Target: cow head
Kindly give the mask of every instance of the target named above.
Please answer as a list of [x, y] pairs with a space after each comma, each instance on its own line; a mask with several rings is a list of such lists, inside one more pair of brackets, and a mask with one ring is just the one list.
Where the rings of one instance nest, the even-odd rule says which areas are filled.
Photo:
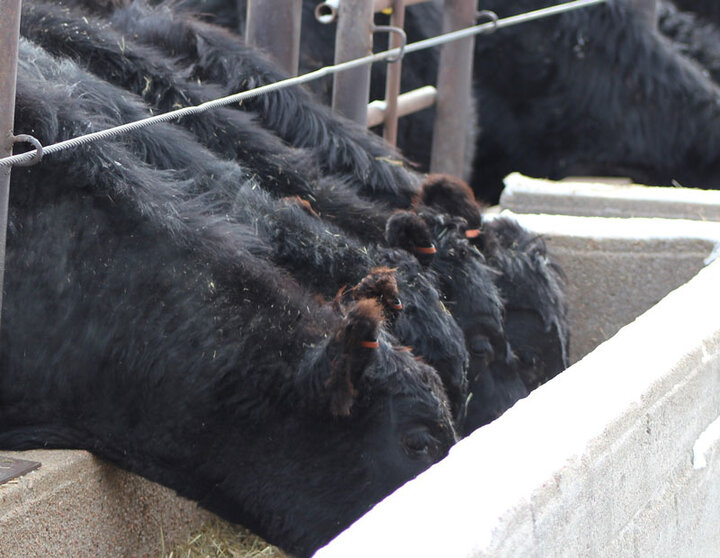
[[431, 233], [423, 219], [413, 211], [396, 211], [387, 221], [385, 234], [387, 244], [392, 247], [400, 248], [414, 255], [423, 266], [429, 266], [436, 252]]

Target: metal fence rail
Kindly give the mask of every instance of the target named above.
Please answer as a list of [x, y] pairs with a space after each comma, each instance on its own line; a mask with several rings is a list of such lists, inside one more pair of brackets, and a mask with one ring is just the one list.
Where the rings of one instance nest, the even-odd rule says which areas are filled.
[[[17, 62], [21, 6], [21, 0], [0, 0], [0, 158], [12, 154], [14, 113], [15, 105]], [[5, 263], [5, 253], [11, 167], [0, 167], [0, 310], [2, 306], [3, 283]]]
[[269, 53], [287, 72], [290, 77], [298, 74], [302, 8], [302, 0], [248, 0], [246, 11], [246, 26], [244, 33], [247, 44], [257, 47]]

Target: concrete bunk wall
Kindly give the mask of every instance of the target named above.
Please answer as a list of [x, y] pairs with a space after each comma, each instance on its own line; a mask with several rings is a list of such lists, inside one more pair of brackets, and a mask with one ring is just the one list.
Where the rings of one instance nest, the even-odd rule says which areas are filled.
[[22, 452], [0, 452], [0, 456], [36, 461], [42, 464], [39, 469], [0, 486], [0, 557], [9, 558], [50, 557], [156, 556], [165, 544], [186, 539], [189, 530], [199, 526], [210, 518], [210, 514], [198, 508], [196, 504], [179, 497], [171, 490], [119, 469], [83, 451], [34, 450]]

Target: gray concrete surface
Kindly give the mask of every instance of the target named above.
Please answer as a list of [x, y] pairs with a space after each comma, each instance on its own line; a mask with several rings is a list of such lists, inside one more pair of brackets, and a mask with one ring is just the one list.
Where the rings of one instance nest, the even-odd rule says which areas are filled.
[[321, 558], [389, 557], [410, 556], [414, 558], [547, 557], [714, 557], [720, 555], [720, 305], [720, 262], [715, 262], [558, 377], [533, 392], [496, 421], [458, 443], [447, 458], [395, 492], [314, 556]]
[[569, 180], [558, 182], [531, 178], [515, 173], [505, 178], [505, 187], [500, 200], [501, 207], [517, 213], [524, 213], [611, 217], [652, 217], [720, 221], [720, 191], [683, 188], [657, 187], [603, 182], [599, 179], [594, 182]]
[[66, 557], [79, 558], [156, 556], [174, 541], [185, 540], [189, 530], [207, 521], [210, 516], [193, 503], [178, 497], [173, 491], [121, 470], [83, 451], [34, 450], [25, 452], [0, 452], [0, 455], [41, 462], [42, 466], [37, 470], [0, 486], [0, 558]]

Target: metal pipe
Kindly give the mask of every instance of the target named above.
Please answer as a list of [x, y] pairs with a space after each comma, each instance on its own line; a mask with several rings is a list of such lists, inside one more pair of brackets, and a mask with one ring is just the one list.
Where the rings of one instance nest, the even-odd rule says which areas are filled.
[[[443, 46], [440, 56], [437, 87], [438, 97], [433, 133], [430, 168], [432, 172], [440, 172], [462, 177], [466, 158], [466, 129], [469, 124], [474, 38], [468, 38]], [[475, 3], [464, 0], [445, 0], [443, 27], [444, 33], [472, 26], [475, 21]]]
[[[372, 54], [372, 33], [371, 28], [373, 21], [373, 0], [343, 0], [339, 3], [338, 20], [335, 48], [335, 64]], [[370, 66], [361, 66], [334, 76], [332, 105], [333, 111], [363, 125], [366, 124], [368, 102], [370, 87]]]
[[[19, 32], [20, 26], [21, 0], [0, 0], [0, 158], [12, 155], [13, 133], [16, 86]], [[10, 180], [11, 168], [0, 168], [0, 311], [2, 307], [3, 282], [5, 267], [5, 253]]]
[[[385, 97], [387, 105], [385, 115], [383, 134], [384, 139], [394, 147], [397, 142], [398, 118], [398, 97], [400, 91], [402, 64], [402, 59], [395, 62], [387, 65]], [[404, 28], [405, 14], [405, 0], [394, 0], [390, 22], [390, 26], [402, 29]], [[398, 48], [402, 45], [402, 38], [395, 33], [392, 33], [389, 39], [389, 49]]]
[[[430, 107], [436, 102], [437, 92], [436, 88], [432, 86], [425, 86], [399, 95], [397, 99], [397, 114], [398, 118], [411, 114]], [[384, 100], [376, 100], [368, 104], [367, 115], [367, 127], [373, 127], [384, 123], [387, 104]]]
[[[395, 0], [374, 0], [374, 6], [373, 8], [375, 12], [378, 12], [386, 10], [393, 9], [394, 4]], [[405, 0], [404, 4], [406, 7], [411, 5], [429, 2], [430, 0]]]
[[298, 67], [300, 43], [302, 0], [284, 0], [284, 2], [263, 0], [247, 0], [245, 37], [248, 44], [268, 52], [287, 72], [290, 77], [298, 74]]
[[[314, 14], [317, 21], [324, 24], [332, 23], [336, 20], [341, 0], [326, 0], [315, 6]], [[373, 10], [376, 14], [378, 12], [392, 10], [394, 5], [395, 0], [374, 0], [373, 6]], [[404, 0], [405, 6], [428, 2], [432, 0]]]
[[318, 22], [324, 24], [328, 24], [333, 22], [337, 19], [337, 15], [339, 6], [339, 0], [327, 0], [315, 6], [314, 13], [315, 17]]

